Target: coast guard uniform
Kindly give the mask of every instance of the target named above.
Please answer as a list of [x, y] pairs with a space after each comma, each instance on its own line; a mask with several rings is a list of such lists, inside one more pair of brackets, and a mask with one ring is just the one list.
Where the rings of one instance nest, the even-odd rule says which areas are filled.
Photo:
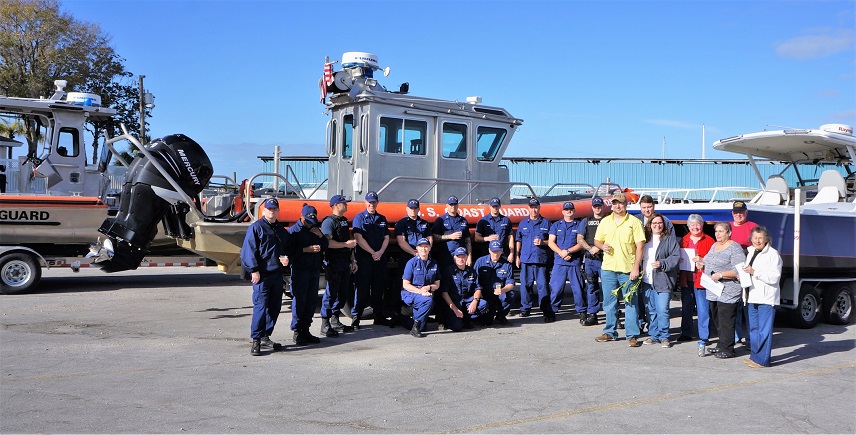
[[[541, 215], [536, 221], [528, 217], [523, 219], [518, 226], [516, 239], [520, 246], [519, 256], [521, 265], [520, 275], [521, 285], [520, 297], [521, 303], [521, 313], [528, 312], [533, 304], [530, 293], [537, 293], [539, 300], [548, 297], [547, 282], [547, 264], [550, 252], [546, 242], [549, 238], [550, 222]], [[538, 237], [545, 242], [540, 246], [535, 246], [533, 242]]]
[[[417, 287], [427, 286], [435, 283], [440, 277], [437, 263], [429, 257], [426, 261], [417, 256], [407, 262], [402, 279], [410, 281], [411, 284]], [[413, 321], [420, 325], [419, 332], [423, 332], [427, 323], [427, 319], [434, 304], [433, 296], [426, 296], [403, 289], [400, 291], [403, 302], [407, 305], [413, 307]]]
[[[291, 253], [292, 281], [292, 316], [291, 329], [296, 332], [308, 334], [317, 303], [317, 297], [320, 281], [320, 273], [324, 254], [329, 243], [325, 237], [320, 237], [310, 231], [311, 227], [304, 225], [303, 221], [299, 221], [289, 228], [290, 235], [293, 248]], [[319, 245], [321, 248], [320, 252], [307, 253], [302, 249], [314, 245]], [[314, 215], [314, 207], [306, 206], [313, 210], [312, 219], [316, 219]]]
[[[384, 319], [384, 313], [383, 298], [386, 285], [387, 269], [387, 255], [386, 251], [378, 261], [374, 261], [371, 254], [358, 245], [356, 249], [356, 257], [358, 268], [356, 275], [356, 291], [352, 314], [355, 318], [361, 315], [367, 303], [373, 308], [375, 319]], [[371, 248], [376, 251], [380, 250], [385, 238], [389, 236], [387, 218], [379, 213], [370, 213], [366, 209], [355, 216], [353, 224], [353, 232], [361, 235]], [[367, 198], [374, 192], [369, 192]], [[377, 200], [376, 193], [373, 200]]]
[[494, 316], [498, 319], [505, 319], [512, 308], [512, 304], [519, 297], [516, 291], [512, 290], [499, 296], [494, 295], [495, 286], [498, 284], [503, 287], [509, 284], [514, 284], [514, 280], [512, 266], [505, 258], [501, 257], [494, 263], [489, 254], [476, 260], [474, 267], [476, 271], [478, 279], [478, 288], [482, 289], [483, 297], [487, 299], [489, 304], [489, 316], [488, 321], [492, 321]]
[[[587, 311], [586, 299], [582, 291], [581, 261], [583, 256], [582, 251], [571, 253], [571, 260], [562, 259], [558, 254], [554, 254], [554, 262], [550, 282], [550, 296], [548, 301], [545, 297], [541, 299], [541, 308], [544, 313], [552, 312], [557, 313], [561, 305], [564, 293], [563, 291], [566, 279], [569, 283], [573, 294], [576, 310], [582, 317]], [[577, 245], [577, 235], [583, 233], [585, 229], [584, 223], [575, 219], [570, 222], [560, 219], [551, 225], [549, 233], [554, 236], [556, 245], [561, 249], [570, 249]], [[597, 297], [593, 303], [597, 306]], [[590, 307], [593, 301], [588, 301]]]
[[[477, 275], [474, 268], [465, 265], [463, 269], [460, 268], [456, 265], [446, 268], [443, 278], [441, 289], [449, 294], [451, 301], [462, 311], [464, 318], [459, 318], [454, 314], [450, 308], [446, 307], [445, 312], [447, 320], [445, 324], [452, 330], [457, 332], [463, 329], [464, 324], [468, 324], [471, 319], [475, 318], [484, 320], [488, 312], [488, 303], [484, 298], [480, 299], [477, 305], [476, 312], [471, 315], [468, 311], [468, 307], [473, 301], [476, 290], [479, 289]], [[466, 254], [465, 249], [463, 254]]]
[[252, 223], [249, 227], [240, 252], [242, 265], [248, 272], [260, 272], [260, 280], [257, 284], [253, 284], [253, 309], [251, 325], [251, 338], [258, 339], [271, 336], [281, 310], [283, 290], [283, 273], [284, 269], [279, 260], [279, 256], [290, 254], [287, 250], [289, 243], [289, 234], [279, 222], [270, 223], [263, 218]]
[[[457, 240], [447, 240], [444, 245], [439, 243], [435, 244], [438, 247], [435, 250], [437, 262], [442, 266], [446, 266], [453, 265], [452, 253], [460, 247], [466, 247], [466, 239], [470, 237], [468, 226], [466, 219], [459, 213], [455, 216], [451, 216], [447, 212], [435, 220], [432, 230], [433, 234], [448, 235], [459, 231], [462, 232], [462, 237]], [[457, 197], [450, 197], [447, 204], [458, 204]]]

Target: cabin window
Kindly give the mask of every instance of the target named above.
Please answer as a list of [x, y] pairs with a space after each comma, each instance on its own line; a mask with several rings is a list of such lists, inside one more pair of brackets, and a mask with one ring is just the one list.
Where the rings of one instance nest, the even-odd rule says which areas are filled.
[[401, 119], [395, 118], [381, 117], [379, 129], [380, 136], [379, 145], [379, 151], [385, 153], [412, 155], [426, 155], [427, 127], [427, 122], [423, 121]]
[[77, 157], [80, 152], [80, 144], [78, 130], [73, 128], [64, 127], [59, 130], [59, 136], [57, 144], [57, 155], [65, 157]]
[[463, 124], [449, 123], [444, 123], [443, 127], [442, 144], [443, 156], [448, 158], [467, 159], [467, 125]]
[[348, 114], [343, 117], [342, 140], [342, 158], [351, 158], [353, 150], [353, 126], [354, 118], [352, 114]]
[[331, 157], [338, 153], [337, 129], [338, 123], [334, 118], [330, 125], [330, 130], [327, 136], [330, 138], [330, 142], [329, 147]]
[[500, 128], [480, 126], [477, 131], [477, 160], [482, 161], [491, 161], [495, 160], [496, 156], [500, 149], [507, 131]]

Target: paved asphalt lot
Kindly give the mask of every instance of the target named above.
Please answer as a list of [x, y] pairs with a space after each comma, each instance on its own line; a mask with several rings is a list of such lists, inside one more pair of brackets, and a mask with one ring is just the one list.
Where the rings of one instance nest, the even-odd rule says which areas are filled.
[[[601, 327], [581, 327], [572, 312], [561, 313], [557, 323], [544, 324], [539, 314], [529, 318], [510, 317], [514, 326], [461, 332], [433, 331], [424, 339], [411, 338], [404, 329], [370, 326], [312, 347], [294, 347], [290, 341], [290, 308], [285, 305], [274, 339], [289, 345], [285, 351], [254, 357], [249, 355], [250, 286], [236, 277], [223, 275], [212, 268], [151, 268], [111, 275], [92, 269], [73, 274], [67, 269], [46, 271], [40, 294], [0, 296], [0, 433], [115, 433], [417, 433], [468, 432], [497, 433], [856, 433], [856, 327], [823, 325], [807, 332], [777, 325], [772, 369], [750, 369], [742, 362], [748, 351], [738, 348], [738, 359], [698, 358], [696, 343], [678, 344], [668, 350], [655, 345], [629, 349], [625, 341], [596, 343]], [[673, 302], [673, 329], [676, 333], [679, 303]], [[312, 330], [317, 336], [320, 323], [317, 317]]]

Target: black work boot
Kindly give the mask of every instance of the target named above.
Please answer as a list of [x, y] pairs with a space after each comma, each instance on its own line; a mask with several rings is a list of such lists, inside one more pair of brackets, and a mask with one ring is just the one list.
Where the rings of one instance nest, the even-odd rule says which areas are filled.
[[263, 349], [264, 348], [272, 349], [276, 351], [280, 350], [282, 347], [280, 343], [274, 342], [268, 337], [264, 337], [260, 339], [260, 345]]
[[259, 356], [261, 355], [261, 351], [260, 347], [261, 347], [260, 343], [260, 339], [253, 339], [251, 349], [251, 355], [254, 356]]
[[416, 321], [411, 329], [410, 334], [415, 337], [420, 338], [426, 337], [424, 336], [426, 335], [421, 332], [421, 328], [423, 324], [424, 323], [420, 321]]
[[353, 317], [351, 327], [355, 329], [355, 330], [359, 330], [360, 328], [360, 321], [361, 319], [359, 315]]
[[355, 329], [353, 327], [342, 324], [340, 320], [338, 315], [334, 315], [329, 318], [330, 326], [338, 332], [351, 332]]
[[322, 318], [321, 334], [327, 337], [338, 337], [339, 333], [331, 325], [330, 319], [326, 318]]

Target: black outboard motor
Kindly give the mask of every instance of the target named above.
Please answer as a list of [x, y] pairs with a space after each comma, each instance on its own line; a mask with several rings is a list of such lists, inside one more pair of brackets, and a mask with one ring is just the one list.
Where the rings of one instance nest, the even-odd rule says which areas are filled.
[[[190, 240], [194, 235], [184, 218], [194, 204], [188, 204], [147, 157], [142, 154], [135, 158], [125, 176], [118, 212], [115, 218], [107, 218], [98, 230], [108, 237], [104, 247], [89, 255], [99, 257], [94, 261], [106, 272], [112, 272], [135, 269], [139, 266], [158, 230], [157, 225], [162, 219], [167, 235]], [[207, 184], [213, 173], [212, 164], [201, 146], [187, 136], [176, 134], [152, 141], [144, 146], [189, 198], [198, 200], [198, 195]]]

